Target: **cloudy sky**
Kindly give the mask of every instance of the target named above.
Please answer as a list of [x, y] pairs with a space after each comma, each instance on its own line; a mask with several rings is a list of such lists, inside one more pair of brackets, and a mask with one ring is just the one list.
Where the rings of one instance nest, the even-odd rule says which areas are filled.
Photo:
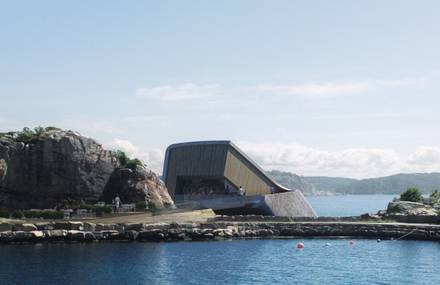
[[156, 171], [162, 172], [163, 153], [169, 144], [185, 141], [221, 139], [232, 140], [266, 169], [280, 169], [304, 175], [325, 175], [363, 178], [405, 172], [425, 172], [440, 171], [440, 11], [440, 1], [236, 1], [1, 1], [0, 9], [0, 131], [19, 129], [24, 126], [51, 125], [75, 130], [92, 137], [108, 147], [125, 149], [130, 154], [141, 158]]

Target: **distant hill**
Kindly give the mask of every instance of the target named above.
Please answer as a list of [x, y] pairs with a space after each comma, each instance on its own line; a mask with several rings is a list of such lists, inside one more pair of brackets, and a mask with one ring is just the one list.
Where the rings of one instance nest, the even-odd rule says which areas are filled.
[[281, 184], [292, 189], [300, 189], [306, 195], [320, 195], [343, 194], [399, 194], [408, 188], [413, 187], [419, 188], [425, 195], [436, 189], [440, 189], [440, 173], [426, 173], [398, 174], [379, 178], [359, 179], [332, 177], [317, 176], [307, 177], [301, 176], [291, 173], [274, 170], [267, 173]]

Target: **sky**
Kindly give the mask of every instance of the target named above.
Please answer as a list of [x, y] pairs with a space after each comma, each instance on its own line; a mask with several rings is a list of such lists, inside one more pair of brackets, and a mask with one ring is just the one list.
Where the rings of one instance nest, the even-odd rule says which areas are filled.
[[76, 131], [94, 138], [108, 148], [124, 150], [131, 155], [143, 159], [148, 166], [161, 174], [165, 149], [168, 145], [179, 142], [203, 140], [232, 140], [266, 170], [276, 169], [304, 175], [337, 176], [360, 178], [383, 176], [397, 173], [440, 172], [440, 38], [437, 33], [440, 26], [440, 1], [277, 1], [190, 1], [0, 1], [0, 131], [18, 130], [26, 126], [55, 126]]

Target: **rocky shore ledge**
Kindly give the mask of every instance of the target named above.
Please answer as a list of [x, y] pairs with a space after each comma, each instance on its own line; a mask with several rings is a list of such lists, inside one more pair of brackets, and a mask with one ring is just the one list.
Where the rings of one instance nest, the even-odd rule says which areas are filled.
[[26, 224], [0, 223], [0, 243], [28, 243], [51, 242], [85, 242], [108, 241], [145, 241], [149, 242], [170, 241], [191, 241], [214, 240], [246, 238], [271, 238], [294, 237], [336, 237], [340, 236], [366, 238], [381, 238], [386, 239], [397, 238], [440, 241], [440, 225], [391, 223], [355, 222], [263, 222], [211, 221], [201, 223], [169, 223], [147, 224], [138, 223], [130, 224], [96, 224], [84, 222], [58, 222]]

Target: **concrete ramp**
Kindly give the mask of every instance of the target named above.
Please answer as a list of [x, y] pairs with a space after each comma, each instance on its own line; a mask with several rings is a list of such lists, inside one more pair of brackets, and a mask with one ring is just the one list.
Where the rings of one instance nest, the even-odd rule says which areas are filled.
[[177, 207], [182, 208], [200, 209], [211, 208], [216, 214], [225, 215], [264, 215], [273, 216], [296, 217], [317, 217], [315, 212], [303, 195], [299, 190], [282, 193], [264, 195], [259, 195], [240, 197], [230, 197], [193, 201], [181, 204], [177, 204]]
[[295, 217], [317, 217], [316, 213], [300, 191], [297, 190], [288, 192], [269, 195], [264, 195], [264, 204], [270, 214], [274, 216]]

